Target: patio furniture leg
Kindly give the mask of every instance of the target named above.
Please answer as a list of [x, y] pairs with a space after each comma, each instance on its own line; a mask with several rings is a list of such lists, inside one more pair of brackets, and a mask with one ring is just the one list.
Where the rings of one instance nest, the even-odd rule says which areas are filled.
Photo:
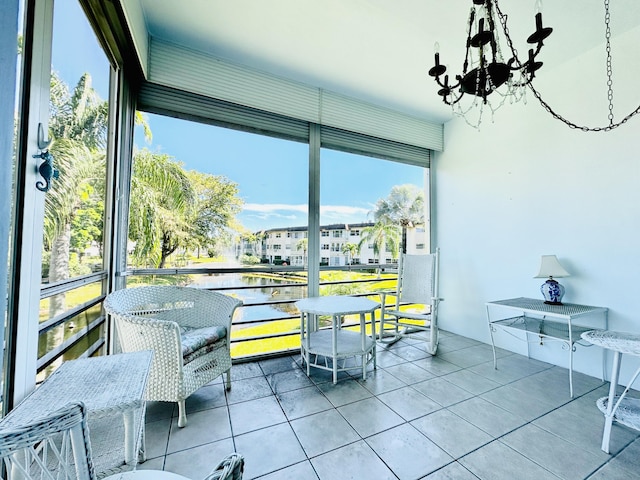
[[615, 393], [618, 382], [621, 356], [620, 352], [616, 351], [614, 354], [612, 372], [610, 383], [607, 411], [605, 415], [605, 422], [602, 443], [602, 449], [605, 453], [609, 453], [609, 445], [614, 413]]
[[147, 460], [146, 453], [146, 429], [144, 424], [142, 427], [142, 429], [140, 442], [140, 446], [138, 454], [138, 463], [142, 463], [146, 461]]
[[[366, 330], [366, 318], [364, 313], [360, 313], [361, 342], [361, 347], [363, 352], [365, 352]], [[368, 353], [364, 353], [361, 358], [362, 366], [362, 376], [363, 380], [366, 380], [366, 370]], [[372, 323], [372, 329], [374, 326]]]
[[178, 425], [179, 427], [183, 427], [187, 425], [186, 409], [185, 400], [184, 399], [182, 400], [177, 402], [178, 404], [179, 412], [178, 421]]
[[341, 317], [336, 315], [335, 314], [332, 323], [332, 348], [333, 356], [332, 360], [333, 378], [333, 384], [337, 384], [337, 333], [338, 325], [340, 325]]
[[124, 455], [126, 464], [135, 464], [135, 458], [137, 454], [135, 451], [136, 440], [135, 438], [136, 434], [135, 425], [135, 412], [129, 409], [123, 412], [125, 445], [125, 451]]

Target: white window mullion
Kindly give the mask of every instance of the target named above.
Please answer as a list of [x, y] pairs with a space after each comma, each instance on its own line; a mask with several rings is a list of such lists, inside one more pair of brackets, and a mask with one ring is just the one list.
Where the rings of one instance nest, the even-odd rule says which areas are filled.
[[[9, 159], [13, 157], [15, 106], [15, 94], [17, 82], [16, 64], [17, 41], [19, 32], [18, 28], [19, 0], [11, 0], [3, 4], [3, 13], [0, 17], [0, 68], [3, 72], [3, 86], [0, 90], [0, 158]], [[0, 258], [8, 259], [12, 216], [12, 195], [13, 166], [11, 161], [2, 161], [0, 165]], [[7, 298], [8, 290], [9, 268], [13, 268], [13, 261], [7, 262], [2, 261], [0, 265], [0, 319], [4, 320], [9, 312]], [[0, 344], [6, 347], [5, 336], [5, 321], [0, 323]], [[8, 381], [6, 377], [1, 380], [4, 386], [3, 397], [7, 394]], [[3, 359], [7, 352], [0, 350], [3, 354]], [[1, 370], [6, 374], [6, 369]]]
[[22, 120], [27, 129], [27, 148], [20, 160], [23, 164], [21, 170], [23, 198], [17, 201], [23, 201], [22, 209], [18, 214], [16, 228], [21, 235], [15, 237], [22, 242], [16, 246], [17, 254], [16, 268], [19, 272], [20, 283], [15, 286], [14, 304], [15, 310], [13, 317], [19, 319], [14, 326], [13, 338], [17, 345], [16, 356], [13, 360], [13, 405], [17, 404], [28, 393], [35, 387], [38, 351], [39, 312], [41, 276], [44, 205], [45, 193], [36, 189], [36, 182], [41, 179], [37, 173], [37, 168], [42, 160], [32, 156], [41, 152], [38, 147], [38, 130], [40, 124], [44, 136], [47, 136], [49, 112], [52, 33], [53, 25], [53, 1], [33, 2], [34, 14], [34, 23], [32, 27], [33, 33], [33, 47], [30, 52], [24, 52], [24, 62], [31, 61], [31, 76], [29, 80], [29, 117]]
[[310, 124], [309, 147], [309, 171], [308, 234], [308, 297], [319, 296], [319, 291], [320, 233], [319, 229], [320, 215], [320, 129], [318, 124]]

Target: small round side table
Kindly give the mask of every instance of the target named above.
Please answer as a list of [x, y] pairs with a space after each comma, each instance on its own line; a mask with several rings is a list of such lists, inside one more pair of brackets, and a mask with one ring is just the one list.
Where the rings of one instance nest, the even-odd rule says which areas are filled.
[[622, 353], [640, 357], [640, 335], [631, 333], [603, 330], [594, 330], [582, 333], [581, 338], [593, 344], [613, 351], [614, 353], [609, 393], [608, 397], [603, 397], [597, 400], [597, 405], [605, 417], [605, 422], [601, 449], [608, 454], [612, 424], [614, 420], [636, 430], [640, 430], [640, 399], [627, 397], [630, 388], [640, 374], [640, 366], [636, 371], [621, 395], [615, 396], [616, 388], [618, 384]]
[[171, 472], [156, 470], [136, 470], [134, 471], [122, 472], [104, 478], [101, 480], [191, 480], [186, 477]]

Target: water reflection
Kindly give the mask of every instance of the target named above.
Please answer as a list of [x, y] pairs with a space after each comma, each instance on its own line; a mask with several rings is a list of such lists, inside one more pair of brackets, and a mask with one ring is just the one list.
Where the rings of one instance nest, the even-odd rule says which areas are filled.
[[[194, 285], [200, 288], [215, 289], [224, 288], [223, 293], [239, 298], [246, 304], [259, 304], [273, 302], [279, 302], [265, 305], [257, 305], [239, 309], [234, 318], [234, 324], [240, 324], [262, 319], [270, 320], [298, 316], [298, 311], [293, 302], [305, 297], [307, 289], [306, 278], [299, 277], [295, 278], [288, 277], [279, 279], [278, 276], [238, 273], [213, 274], [208, 276], [199, 276], [194, 279]], [[290, 284], [300, 282], [300, 286], [294, 286]], [[232, 287], [248, 287], [254, 287], [233, 289]], [[283, 301], [292, 301], [289, 303], [278, 303]]]
[[[38, 343], [38, 359], [42, 358], [43, 356], [57, 348], [76, 334], [87, 330], [88, 326], [101, 315], [101, 307], [99, 304], [79, 314], [43, 334], [39, 336]], [[76, 359], [85, 352], [96, 342], [103, 336], [103, 328], [95, 328], [89, 333], [84, 335], [72, 346], [50, 365], [37, 375], [37, 381], [43, 380], [51, 374], [64, 361]]]

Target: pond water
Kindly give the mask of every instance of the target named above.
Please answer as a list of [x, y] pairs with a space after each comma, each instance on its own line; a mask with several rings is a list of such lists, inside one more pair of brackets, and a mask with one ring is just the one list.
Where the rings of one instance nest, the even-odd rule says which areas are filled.
[[[240, 299], [246, 304], [259, 304], [278, 301], [291, 300], [291, 303], [248, 306], [239, 309], [234, 317], [234, 325], [261, 319], [272, 319], [298, 315], [298, 311], [293, 302], [306, 296], [306, 284], [302, 283], [298, 286], [282, 286], [293, 283], [291, 279], [268, 278], [240, 273], [231, 274], [215, 274], [196, 277], [194, 284], [201, 288], [218, 289], [225, 288], [221, 292]], [[237, 290], [231, 287], [239, 287]], [[242, 288], [248, 286], [253, 288]]]

